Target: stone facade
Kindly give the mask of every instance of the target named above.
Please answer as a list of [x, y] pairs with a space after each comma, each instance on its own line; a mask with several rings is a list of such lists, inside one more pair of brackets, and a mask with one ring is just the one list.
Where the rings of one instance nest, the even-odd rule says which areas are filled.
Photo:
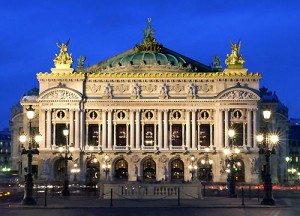
[[[103, 180], [152, 181], [191, 181], [193, 177], [198, 180], [218, 182], [226, 182], [227, 176], [226, 170], [227, 166], [223, 149], [237, 146], [240, 150], [238, 157], [238, 181], [256, 185], [261, 181], [260, 174], [259, 151], [255, 138], [260, 124], [261, 100], [259, 85], [261, 74], [248, 72], [240, 63], [238, 68], [231, 65], [224, 70], [211, 68], [165, 48], [145, 35], [144, 42], [147, 46], [142, 43], [132, 49], [90, 67], [83, 69], [84, 62], [80, 63], [81, 67], [75, 70], [69, 65], [53, 68], [51, 73], [37, 73], [39, 84], [39, 96], [22, 97], [21, 103], [25, 110], [30, 104], [35, 110], [36, 116], [31, 124], [38, 129], [43, 138], [39, 145], [39, 155], [34, 155], [33, 162], [37, 179], [50, 181], [61, 180], [63, 169], [58, 151], [59, 147], [68, 144], [75, 148], [69, 165], [70, 179], [87, 182], [95, 182]], [[23, 122], [23, 131], [28, 133], [28, 121], [24, 113]], [[236, 137], [231, 140], [228, 135], [229, 128], [236, 129]], [[67, 127], [70, 135], [66, 139], [62, 134], [62, 130]], [[74, 163], [81, 169], [79, 173], [71, 172]], [[23, 169], [27, 163], [27, 157], [22, 155]], [[22, 168], [19, 173], [24, 176], [25, 172]], [[101, 166], [110, 165], [108, 169]]]

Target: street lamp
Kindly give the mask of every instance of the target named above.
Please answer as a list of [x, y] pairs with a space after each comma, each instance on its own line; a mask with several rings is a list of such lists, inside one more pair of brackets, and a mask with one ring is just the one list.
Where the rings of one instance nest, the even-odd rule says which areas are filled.
[[105, 173], [106, 179], [107, 181], [108, 179], [108, 175], [110, 171], [111, 165], [109, 164], [110, 160], [109, 156], [107, 155], [106, 154], [103, 161], [104, 163], [102, 166], [103, 172]]
[[194, 174], [196, 173], [197, 169], [198, 168], [196, 164], [194, 164], [196, 159], [195, 158], [193, 155], [190, 157], [191, 164], [188, 166], [188, 168], [190, 171], [190, 172], [192, 175], [191, 181], [194, 181]]
[[[24, 147], [22, 143], [22, 150], [21, 153], [23, 154], [27, 154], [28, 162], [27, 171], [27, 175], [25, 175], [25, 179], [24, 196], [21, 204], [24, 205], [36, 205], [36, 202], [32, 195], [33, 195], [33, 187], [32, 166], [32, 160], [33, 154], [39, 154], [39, 152], [37, 148], [38, 147], [36, 144], [34, 149], [32, 148], [33, 146], [32, 122], [32, 120], [35, 116], [35, 111], [32, 107], [31, 105], [26, 109], [26, 113], [28, 120], [29, 118], [29, 135], [28, 139], [24, 132], [19, 138], [20, 142], [24, 143], [28, 140], [28, 147], [27, 151]], [[40, 134], [36, 134], [34, 137], [36, 143], [38, 143], [42, 140], [42, 136]]]
[[[270, 155], [275, 153], [274, 145], [278, 144], [279, 139], [278, 135], [272, 133], [266, 132], [264, 132], [257, 135], [257, 140], [260, 146], [260, 153], [263, 153], [265, 156], [266, 166], [266, 170], [264, 178], [264, 197], [261, 203], [263, 205], [275, 205], [275, 200], [273, 199], [272, 188], [272, 181], [270, 171]], [[271, 116], [271, 111], [267, 110], [266, 109], [263, 113], [264, 119], [267, 123]], [[269, 129], [268, 126], [267, 129]]]
[[228, 131], [228, 135], [230, 139], [230, 147], [229, 149], [227, 148], [224, 149], [224, 153], [226, 157], [226, 160], [228, 168], [226, 171], [228, 174], [227, 183], [229, 190], [229, 197], [237, 197], [235, 190], [236, 185], [235, 184], [235, 178], [234, 174], [235, 170], [234, 169], [236, 165], [235, 164], [237, 157], [237, 156], [240, 152], [240, 149], [236, 147], [237, 148], [233, 148], [233, 140], [235, 136], [235, 132], [233, 129], [229, 129]]
[[288, 174], [289, 165], [290, 157], [286, 157], [285, 159], [287, 163], [287, 173], [286, 171], [287, 179], [287, 185], [289, 181], [289, 172]]
[[[74, 151], [74, 147], [70, 146], [69, 146], [68, 142], [68, 138], [69, 132], [68, 128], [67, 128], [63, 130], [63, 134], [66, 138], [66, 141], [65, 148], [61, 146], [58, 149], [58, 150], [60, 154], [60, 158], [64, 161], [65, 169], [64, 177], [63, 188], [61, 192], [61, 195], [64, 196], [68, 196], [70, 195], [69, 186], [68, 166], [68, 160], [72, 160], [72, 152]], [[64, 155], [61, 154], [65, 153], [64, 154]]]
[[211, 181], [211, 172], [212, 168], [213, 160], [209, 159], [209, 158], [208, 154], [210, 150], [207, 146], [207, 148], [205, 148], [205, 154], [204, 158], [202, 158], [200, 162], [201, 162], [201, 167], [199, 168], [203, 170], [205, 175], [203, 179], [202, 177], [201, 180], [210, 181]]

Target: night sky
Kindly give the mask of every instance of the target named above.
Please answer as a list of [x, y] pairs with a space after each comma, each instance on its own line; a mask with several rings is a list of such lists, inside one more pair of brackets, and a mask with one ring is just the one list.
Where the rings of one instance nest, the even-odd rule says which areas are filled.
[[0, 6], [0, 65], [1, 69], [0, 76], [0, 130], [5, 127], [9, 127], [12, 106], [18, 103], [22, 96], [33, 87], [38, 87], [36, 72], [52, 72], [54, 55], [59, 52], [56, 42], [65, 43], [70, 37], [69, 52], [73, 54], [74, 68], [80, 55], [86, 55], [86, 64], [90, 66], [131, 48], [143, 40], [143, 30], [146, 26], [147, 18], [151, 17], [156, 39], [166, 47], [207, 65], [211, 65], [214, 55], [219, 55], [223, 63], [226, 58], [226, 54], [230, 53], [230, 39], [234, 42], [243, 41], [240, 52], [246, 61], [245, 66], [251, 72], [258, 72], [262, 73], [261, 87], [266, 86], [270, 91], [275, 91], [280, 100], [289, 108], [289, 118], [300, 118], [299, 74], [300, 58], [300, 1], [256, 0], [249, 1], [235, 0], [218, 1], [210, 0], [151, 0], [133, 0], [129, 1], [107, 0], [64, 1], [60, 0], [42, 1], [2, 0]]

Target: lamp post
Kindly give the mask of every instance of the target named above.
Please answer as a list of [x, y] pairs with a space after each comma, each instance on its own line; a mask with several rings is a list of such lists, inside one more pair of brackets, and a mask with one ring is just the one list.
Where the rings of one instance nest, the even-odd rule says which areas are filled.
[[[69, 132], [68, 128], [67, 128], [63, 130], [63, 134], [66, 138], [66, 142], [65, 147], [64, 149], [62, 146], [58, 149], [61, 155], [61, 159], [63, 159], [65, 167], [64, 180], [63, 184], [63, 188], [61, 192], [61, 195], [64, 196], [68, 196], [70, 195], [69, 186], [68, 166], [68, 160], [72, 160], [72, 152], [74, 151], [74, 147], [70, 146], [69, 146], [68, 142], [68, 138]], [[61, 154], [64, 152], [64, 155]], [[69, 154], [70, 152], [70, 156]]]
[[[26, 148], [22, 145], [22, 149], [21, 154], [27, 154], [28, 161], [27, 170], [27, 175], [25, 175], [25, 180], [24, 195], [23, 199], [21, 203], [23, 205], [36, 205], [36, 201], [33, 197], [33, 185], [32, 164], [32, 160], [33, 154], [39, 154], [39, 152], [37, 148], [37, 144], [34, 149], [33, 147], [33, 143], [32, 124], [32, 120], [35, 116], [35, 111], [32, 107], [31, 105], [26, 109], [26, 113], [28, 120], [29, 118], [29, 135], [28, 139], [27, 136], [23, 133], [19, 138], [20, 142], [24, 143], [28, 140], [28, 149], [24, 149]], [[40, 134], [36, 134], [34, 138], [35, 138], [35, 142], [38, 143], [41, 141], [42, 137]]]
[[[264, 178], [264, 197], [261, 203], [263, 205], [275, 205], [275, 200], [273, 199], [272, 186], [272, 181], [270, 171], [270, 159], [271, 153], [275, 154], [274, 144], [275, 145], [278, 143], [279, 139], [278, 135], [269, 132], [268, 123], [267, 125], [267, 131], [263, 132], [258, 135], [257, 136], [257, 140], [260, 146], [260, 152], [264, 154], [265, 156], [266, 166], [266, 170]], [[264, 119], [267, 123], [271, 116], [271, 111], [267, 110], [265, 110], [264, 112], [263, 110], [263, 115]]]
[[102, 167], [104, 174], [105, 172], [106, 180], [108, 180], [108, 175], [110, 171], [111, 165], [109, 164], [110, 160], [108, 155], [105, 155], [104, 160], [103, 159], [104, 165], [103, 163]]
[[235, 165], [235, 163], [237, 155], [240, 153], [240, 149], [236, 147], [237, 148], [233, 148], [233, 140], [235, 136], [235, 132], [233, 129], [229, 129], [228, 131], [228, 135], [230, 139], [230, 147], [229, 149], [227, 148], [224, 149], [224, 153], [226, 157], [226, 159], [227, 165], [229, 169], [226, 170], [228, 174], [227, 183], [229, 190], [229, 197], [237, 197], [237, 195], [235, 191], [236, 186], [235, 183], [235, 178], [234, 174], [235, 170], [234, 171]]
[[290, 158], [288, 157], [285, 158], [285, 159], [287, 163], [287, 167], [286, 171], [287, 169], [286, 173], [287, 181], [287, 185], [289, 182], [289, 172], [288, 174], [289, 166], [289, 162]]
[[194, 164], [196, 159], [195, 158], [193, 155], [190, 157], [191, 164], [188, 166], [188, 170], [189, 168], [191, 175], [192, 173], [191, 181], [194, 181], [194, 175], [196, 172], [198, 167], [196, 167], [198, 166]]
[[207, 146], [207, 148], [205, 148], [205, 155], [203, 159], [201, 159], [201, 168], [199, 168], [203, 170], [205, 175], [204, 180], [207, 181], [211, 181], [211, 172], [212, 168], [213, 160], [209, 159], [208, 154], [210, 150]]

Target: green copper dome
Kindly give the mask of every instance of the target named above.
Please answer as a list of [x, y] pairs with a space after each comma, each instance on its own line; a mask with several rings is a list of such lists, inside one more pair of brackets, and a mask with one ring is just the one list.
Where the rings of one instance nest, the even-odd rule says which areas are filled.
[[107, 66], [112, 67], [114, 67], [118, 65], [121, 66], [126, 66], [129, 64], [134, 65], [138, 65], [142, 64], [149, 65], [157, 64], [162, 65], [166, 65], [170, 64], [174, 66], [185, 65], [187, 62], [182, 58], [181, 57], [166, 53], [145, 52], [139, 52], [135, 53], [119, 57], [109, 62]]

